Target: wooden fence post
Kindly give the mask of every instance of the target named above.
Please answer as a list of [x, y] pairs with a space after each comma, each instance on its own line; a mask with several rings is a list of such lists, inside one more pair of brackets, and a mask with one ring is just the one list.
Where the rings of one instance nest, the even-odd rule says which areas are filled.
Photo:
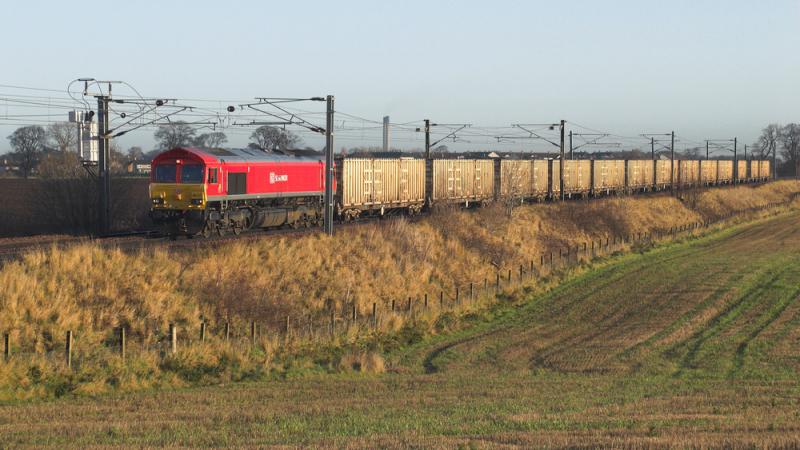
[[512, 271], [510, 268], [508, 271], [508, 279], [507, 279], [509, 284], [511, 283], [512, 277]]
[[394, 312], [395, 310], [396, 303], [395, 299], [392, 299], [391, 304], [391, 311]]
[[5, 360], [9, 359], [11, 355], [11, 340], [10, 333], [8, 332], [4, 332], [3, 334], [4, 348], [4, 356]]
[[169, 326], [170, 351], [173, 355], [177, 353], [177, 328], [175, 324], [170, 323]]
[[230, 326], [229, 322], [226, 322], [224, 325], [224, 338], [226, 342], [229, 341], [230, 337]]
[[474, 286], [472, 282], [469, 283], [470, 294], [469, 301], [472, 302], [474, 301]]
[[200, 343], [205, 342], [206, 334], [206, 324], [203, 320], [200, 324]]
[[353, 302], [352, 308], [351, 319], [354, 324], [357, 320], [357, 307], [355, 302]]
[[376, 329], [377, 329], [377, 307], [376, 302], [373, 302], [372, 309], [372, 316], [373, 328]]
[[291, 331], [290, 315], [287, 315], [285, 321], [285, 332], [286, 340], [288, 341], [290, 337]]
[[455, 303], [458, 304], [460, 303], [460, 291], [458, 286], [456, 286], [455, 289]]
[[65, 355], [65, 357], [67, 368], [72, 368], [72, 360], [73, 338], [73, 334], [71, 330], [66, 331]]
[[120, 326], [118, 331], [119, 335], [120, 355], [123, 360], [126, 358], [126, 334], [124, 326]]
[[440, 291], [440, 297], [439, 295], [440, 305], [440, 309], [444, 309], [444, 290]]
[[257, 326], [256, 321], [251, 321], [250, 331], [250, 335], [251, 345], [255, 346], [256, 345], [257, 335]]
[[519, 277], [520, 281], [522, 281], [524, 273], [524, 267], [525, 266], [521, 265], [519, 267]]
[[331, 308], [330, 313], [330, 325], [331, 339], [334, 339], [335, 335], [335, 312], [333, 308]]
[[424, 307], [427, 311], [429, 305], [428, 300], [428, 293], [424, 293]]
[[496, 274], [496, 290], [500, 291], [499, 290], [500, 288], [500, 274], [498, 271]]

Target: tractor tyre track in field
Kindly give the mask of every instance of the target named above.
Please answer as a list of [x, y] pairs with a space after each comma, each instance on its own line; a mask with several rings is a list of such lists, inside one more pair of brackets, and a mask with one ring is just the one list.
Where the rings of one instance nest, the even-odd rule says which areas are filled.
[[[428, 373], [467, 368], [479, 364], [483, 367], [519, 367], [522, 360], [528, 361], [527, 370], [543, 369], [564, 372], [604, 373], [615, 368], [640, 366], [653, 357], [675, 361], [677, 365], [676, 377], [697, 369], [696, 358], [707, 353], [709, 345], [721, 339], [726, 347], [736, 349], [715, 357], [732, 359], [736, 373], [746, 365], [745, 357], [752, 342], [793, 304], [800, 293], [800, 289], [792, 289], [790, 301], [783, 297], [765, 305], [760, 300], [775, 285], [793, 274], [793, 269], [772, 270], [762, 268], [783, 254], [800, 251], [800, 232], [794, 226], [800, 213], [793, 212], [702, 238], [672, 245], [645, 254], [627, 256], [618, 263], [581, 275], [548, 293], [517, 308], [511, 317], [505, 316], [497, 320], [493, 330], [482, 329], [471, 336], [462, 336], [440, 344], [425, 357], [424, 367]], [[451, 353], [458, 364], [436, 364], [443, 353]], [[729, 336], [732, 326], [747, 329], [747, 335]], [[674, 334], [678, 340], [662, 342]], [[758, 304], [764, 311], [754, 309]], [[645, 286], [651, 287], [642, 295]]]

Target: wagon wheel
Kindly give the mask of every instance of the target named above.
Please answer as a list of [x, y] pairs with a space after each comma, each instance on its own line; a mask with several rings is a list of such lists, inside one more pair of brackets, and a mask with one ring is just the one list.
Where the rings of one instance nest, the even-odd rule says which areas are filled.
[[218, 235], [218, 236], [222, 237], [225, 236], [226, 233], [225, 228], [218, 226], [216, 230]]
[[239, 226], [233, 226], [233, 231], [234, 235], [238, 236], [241, 234], [242, 230], [243, 229]]

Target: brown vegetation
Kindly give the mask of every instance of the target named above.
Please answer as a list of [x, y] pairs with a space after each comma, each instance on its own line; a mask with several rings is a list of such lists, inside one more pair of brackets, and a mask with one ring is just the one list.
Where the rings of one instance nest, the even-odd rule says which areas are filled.
[[[131, 341], [153, 350], [164, 338], [169, 323], [175, 323], [183, 330], [198, 330], [201, 319], [209, 322], [212, 332], [219, 335], [223, 323], [229, 321], [240, 336], [245, 334], [251, 319], [267, 330], [281, 330], [288, 315], [296, 325], [319, 319], [323, 324], [331, 311], [340, 317], [349, 315], [353, 304], [359, 317], [367, 316], [375, 302], [382, 313], [381, 329], [395, 330], [403, 325], [403, 316], [385, 313], [392, 301], [404, 304], [409, 297], [419, 302], [426, 293], [434, 299], [441, 290], [451, 302], [455, 287], [494, 279], [496, 273], [539, 262], [542, 255], [609, 237], [664, 230], [753, 206], [784, 201], [800, 190], [796, 182], [779, 182], [763, 186], [711, 190], [702, 194], [695, 210], [667, 195], [610, 198], [586, 203], [545, 204], [516, 208], [510, 220], [503, 210], [491, 207], [475, 211], [451, 211], [412, 223], [402, 220], [344, 228], [333, 237], [317, 234], [294, 238], [269, 238], [181, 253], [152, 250], [135, 253], [101, 249], [91, 244], [33, 252], [1, 267], [0, 330], [9, 330], [19, 350], [41, 354], [60, 349], [67, 329], [75, 332], [79, 348], [92, 349], [112, 339], [114, 327], [125, 326]], [[268, 368], [271, 346], [264, 345], [265, 354], [247, 360], [254, 367]], [[16, 390], [23, 386], [0, 376], [6, 389]], [[143, 367], [158, 371], [149, 356], [143, 356]], [[379, 365], [360, 361], [365, 355], [356, 355], [360, 367]], [[432, 311], [425, 323], [432, 327], [436, 316]]]

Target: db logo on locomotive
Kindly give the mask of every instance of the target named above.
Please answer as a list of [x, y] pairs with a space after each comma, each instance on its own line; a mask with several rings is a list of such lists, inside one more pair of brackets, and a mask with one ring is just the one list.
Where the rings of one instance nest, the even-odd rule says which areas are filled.
[[273, 173], [275, 172], [270, 172], [269, 178], [270, 180], [270, 184], [273, 184], [279, 182], [284, 182], [288, 181], [288, 175], [284, 174], [283, 175], [277, 174]]

